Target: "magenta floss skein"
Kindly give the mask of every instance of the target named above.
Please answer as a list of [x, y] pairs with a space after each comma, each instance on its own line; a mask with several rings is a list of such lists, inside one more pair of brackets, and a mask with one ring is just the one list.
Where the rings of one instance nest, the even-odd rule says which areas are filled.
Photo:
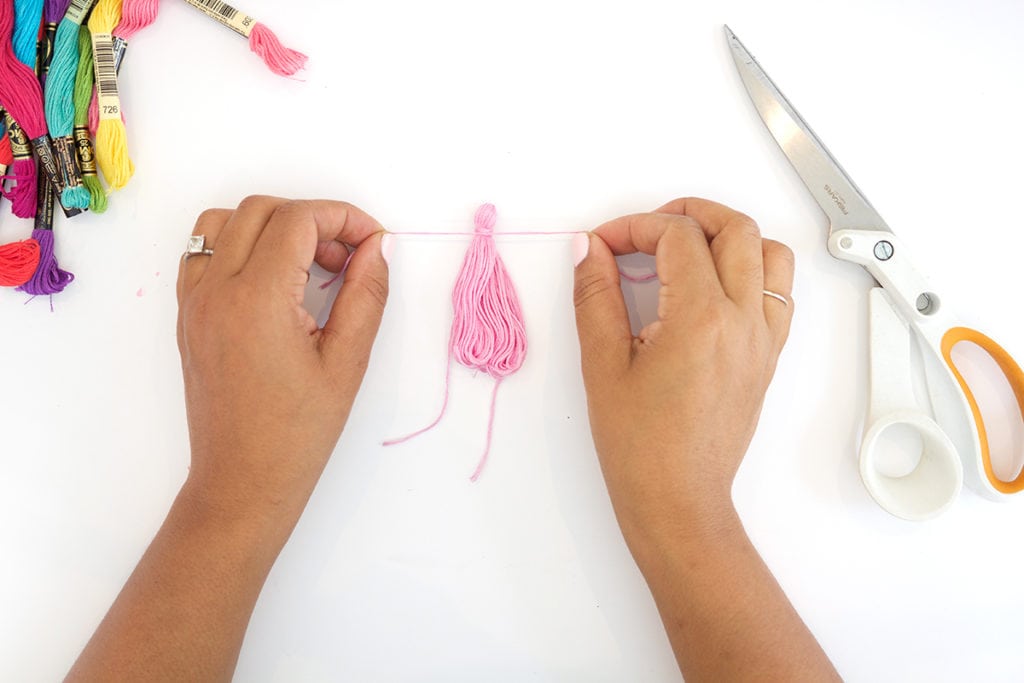
[[[47, 126], [43, 110], [41, 88], [33, 70], [19, 61], [14, 54], [11, 40], [13, 25], [13, 5], [9, 2], [0, 2], [0, 100], [13, 118], [23, 129], [33, 146], [36, 153], [48, 155], [52, 161], [52, 149], [49, 143]], [[59, 185], [58, 178], [48, 178]]]
[[505, 377], [517, 371], [524, 361], [527, 349], [526, 331], [520, 303], [514, 286], [494, 243], [493, 230], [496, 219], [496, 210], [492, 204], [483, 204], [476, 213], [474, 235], [453, 288], [452, 299], [454, 313], [450, 336], [443, 405], [439, 416], [426, 427], [401, 438], [385, 441], [383, 445], [392, 445], [404, 442], [431, 429], [439, 423], [447, 409], [452, 359], [468, 368], [485, 372], [495, 380], [491, 398], [485, 446], [478, 464], [470, 479], [476, 482], [486, 463], [490, 449], [498, 388]]

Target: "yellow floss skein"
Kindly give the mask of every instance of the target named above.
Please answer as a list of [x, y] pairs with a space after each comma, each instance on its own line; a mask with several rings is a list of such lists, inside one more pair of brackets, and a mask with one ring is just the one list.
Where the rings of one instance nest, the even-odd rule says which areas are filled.
[[[134, 172], [134, 167], [128, 153], [126, 131], [121, 115], [119, 102], [112, 113], [101, 101], [99, 125], [96, 132], [95, 149], [97, 163], [112, 192], [121, 189], [127, 184]], [[105, 76], [109, 79], [113, 71], [101, 75], [99, 53], [106, 48], [102, 45], [97, 48], [96, 37], [112, 33], [121, 20], [122, 0], [98, 0], [88, 21], [88, 28], [94, 39], [94, 45], [97, 87], [99, 90], [101, 78]]]

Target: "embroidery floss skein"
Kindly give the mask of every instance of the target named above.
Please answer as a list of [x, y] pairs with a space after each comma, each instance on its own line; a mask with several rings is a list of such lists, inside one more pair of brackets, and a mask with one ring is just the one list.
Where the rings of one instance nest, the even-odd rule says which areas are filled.
[[13, 162], [13, 156], [8, 132], [5, 130], [0, 140], [0, 176], [6, 173], [7, 170]]
[[53, 295], [61, 292], [75, 279], [73, 274], [60, 268], [57, 263], [55, 254], [53, 225], [54, 215], [53, 187], [47, 183], [43, 183], [38, 186], [40, 198], [32, 236], [39, 246], [39, 262], [33, 274], [18, 290], [34, 295]]
[[496, 210], [492, 204], [484, 204], [476, 211], [474, 235], [453, 288], [452, 299], [454, 313], [450, 336], [444, 395], [441, 411], [437, 418], [427, 426], [406, 436], [384, 442], [385, 446], [402, 443], [435, 427], [445, 414], [448, 402], [452, 359], [471, 369], [482, 370], [495, 380], [491, 398], [485, 446], [478, 464], [470, 479], [475, 482], [486, 464], [492, 439], [497, 392], [504, 378], [518, 370], [524, 361], [527, 350], [526, 332], [520, 303], [514, 286], [494, 243], [493, 230], [496, 219]]
[[12, 39], [13, 49], [18, 60], [30, 67], [34, 67], [39, 29], [43, 14], [43, 0], [14, 0], [15, 21]]
[[[52, 182], [43, 182], [38, 184], [37, 209], [32, 237], [38, 242], [40, 248], [39, 263], [31, 278], [18, 289], [33, 295], [51, 295], [51, 311], [53, 310], [52, 295], [63, 291], [74, 279], [73, 275], [58, 266], [55, 254], [54, 217], [54, 207], [59, 189]], [[35, 64], [35, 72], [42, 84], [49, 64], [52, 45], [41, 45], [41, 52]], [[37, 161], [41, 166], [45, 163], [41, 156]], [[67, 153], [74, 154], [74, 149], [68, 148]], [[53, 36], [46, 36], [47, 41]]]
[[113, 32], [114, 37], [121, 39], [125, 43], [133, 37], [137, 32], [150, 25], [156, 20], [159, 8], [159, 0], [123, 0], [121, 18], [120, 22]]
[[306, 65], [308, 57], [303, 53], [284, 47], [274, 33], [262, 23], [219, 0], [184, 0], [189, 4], [220, 23], [248, 39], [251, 51], [258, 55], [275, 75], [292, 76]]
[[16, 58], [11, 41], [13, 25], [13, 3], [0, 1], [0, 100], [14, 119], [26, 133], [35, 154], [45, 171], [47, 178], [58, 190], [62, 189], [48, 134], [42, 103], [42, 92], [34, 71]]
[[98, 164], [112, 192], [121, 189], [127, 184], [134, 172], [134, 166], [128, 154], [127, 135], [121, 116], [121, 110], [112, 42], [112, 32], [118, 25], [121, 15], [121, 0], [98, 0], [88, 21], [92, 39], [93, 57], [100, 118], [96, 133], [95, 150]]
[[[158, 0], [123, 0], [121, 20], [113, 32], [113, 42], [115, 57], [115, 71], [119, 75], [129, 39], [139, 31], [153, 23], [157, 17], [159, 6]], [[88, 127], [94, 136], [98, 126], [99, 117], [97, 96], [94, 91], [88, 110]], [[124, 114], [122, 109], [122, 121], [124, 121]]]
[[95, 153], [88, 124], [90, 104], [93, 99], [94, 80], [91, 36], [86, 26], [79, 29], [79, 60], [73, 93], [74, 115], [74, 136], [78, 159], [82, 173], [83, 185], [88, 189], [90, 196], [89, 209], [95, 213], [104, 213], [108, 207], [108, 199], [98, 175]]
[[65, 183], [61, 201], [66, 206], [78, 208], [88, 208], [91, 200], [90, 190], [82, 184], [82, 176], [75, 150], [75, 142], [73, 136], [75, 109], [72, 96], [78, 71], [79, 52], [78, 47], [80, 25], [95, 0], [76, 0], [71, 3], [56, 32], [52, 57], [45, 83], [45, 114]]
[[22, 285], [30, 279], [36, 270], [39, 260], [40, 250], [38, 242], [33, 238], [21, 241], [0, 245], [0, 286], [8, 287]]
[[6, 177], [14, 180], [14, 184], [10, 188], [5, 190], [4, 195], [12, 202], [12, 212], [16, 217], [30, 218], [36, 214], [37, 186], [36, 165], [32, 155], [27, 136], [6, 110], [3, 114], [6, 126], [8, 138], [12, 151], [12, 163], [10, 167], [10, 174]]

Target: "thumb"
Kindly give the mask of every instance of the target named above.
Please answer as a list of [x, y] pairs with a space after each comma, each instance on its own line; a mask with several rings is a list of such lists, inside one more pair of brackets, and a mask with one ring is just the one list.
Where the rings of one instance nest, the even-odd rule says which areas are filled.
[[574, 300], [585, 386], [588, 391], [599, 386], [607, 377], [613, 381], [628, 366], [633, 338], [621, 289], [617, 263], [611, 250], [601, 237], [593, 233], [581, 233], [574, 238], [573, 249], [577, 264], [575, 268]]
[[388, 294], [388, 267], [382, 253], [382, 244], [395, 238], [382, 231], [362, 241], [353, 253], [344, 277], [343, 284], [332, 306], [330, 314], [322, 330], [321, 353], [326, 364], [335, 371], [354, 371], [360, 380], [368, 362], [371, 349], [382, 318]]

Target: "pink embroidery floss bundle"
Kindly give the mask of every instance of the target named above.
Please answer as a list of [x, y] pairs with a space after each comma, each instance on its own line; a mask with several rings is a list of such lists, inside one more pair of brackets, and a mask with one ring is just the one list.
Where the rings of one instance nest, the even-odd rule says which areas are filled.
[[270, 29], [250, 16], [219, 0], [184, 0], [189, 4], [240, 35], [248, 39], [251, 51], [258, 55], [275, 75], [292, 76], [304, 67], [308, 59], [305, 54], [285, 47]]
[[[0, 99], [11, 116], [23, 130], [46, 172], [46, 177], [43, 182], [49, 181], [59, 188], [60, 183], [56, 176], [57, 170], [49, 140], [48, 131], [43, 109], [42, 91], [33, 70], [18, 60], [14, 53], [11, 40], [13, 28], [13, 3], [0, 1]], [[35, 186], [32, 187], [33, 196], [27, 199], [17, 185], [9, 192], [14, 207], [24, 206], [23, 213], [15, 213], [21, 217], [31, 217], [35, 215]], [[35, 178], [35, 162], [23, 161], [16, 153], [13, 174], [20, 185], [23, 179]]]
[[497, 392], [504, 378], [518, 370], [525, 359], [527, 348], [525, 325], [519, 300], [513, 283], [499, 255], [492, 236], [497, 212], [492, 204], [484, 204], [477, 211], [475, 217], [475, 232], [456, 280], [452, 295], [454, 313], [450, 336], [443, 402], [439, 416], [427, 426], [406, 436], [384, 442], [385, 446], [403, 443], [435, 427], [444, 416], [448, 402], [452, 359], [468, 368], [485, 372], [495, 380], [491, 398], [485, 446], [478, 464], [470, 479], [475, 482], [485, 466], [491, 446]]

